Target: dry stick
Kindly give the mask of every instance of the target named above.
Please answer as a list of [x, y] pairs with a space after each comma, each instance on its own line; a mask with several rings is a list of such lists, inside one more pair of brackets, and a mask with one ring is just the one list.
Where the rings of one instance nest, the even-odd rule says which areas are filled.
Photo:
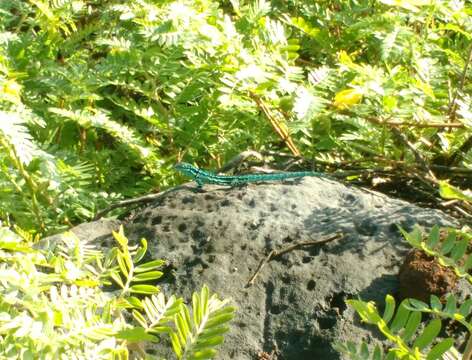
[[300, 152], [294, 143], [287, 130], [283, 128], [280, 122], [273, 116], [268, 108], [264, 103], [259, 96], [251, 92], [249, 94], [251, 98], [255, 101], [258, 106], [262, 111], [271, 124], [273, 128], [280, 137], [295, 156], [300, 156]]
[[[454, 122], [456, 115], [457, 103], [457, 99], [465, 84], [467, 72], [469, 65], [472, 60], [472, 42], [471, 42], [466, 62], [465, 62], [459, 86], [456, 90], [454, 96], [449, 105], [448, 114], [450, 119]], [[472, 135], [463, 143], [461, 147], [454, 152], [448, 159], [448, 164], [454, 164], [461, 155], [467, 153], [472, 147]]]
[[461, 359], [466, 360], [471, 360], [472, 358], [472, 336], [469, 332], [468, 342], [467, 340], [466, 348], [464, 349], [463, 358]]
[[135, 198], [128, 199], [115, 203], [104, 209], [98, 212], [93, 219], [95, 221], [101, 218], [110, 211], [115, 209], [121, 207], [138, 203], [144, 203], [153, 201], [160, 198], [169, 193], [175, 191], [179, 188], [172, 188], [159, 193], [150, 194]]
[[466, 62], [465, 62], [463, 70], [459, 87], [457, 88], [453, 98], [450, 103], [449, 105], [448, 114], [451, 119], [451, 120], [455, 120], [456, 111], [457, 105], [456, 101], [460, 91], [462, 91], [462, 90], [464, 86], [468, 68], [470, 63], [472, 60], [472, 42], [471, 42]]
[[263, 156], [258, 152], [251, 150], [246, 150], [235, 156], [231, 159], [223, 166], [216, 172], [227, 172], [228, 170], [236, 168], [240, 164], [245, 161], [248, 157], [254, 157], [258, 159], [259, 160], [263, 160]]
[[250, 278], [244, 287], [248, 287], [254, 284], [255, 280], [263, 268], [268, 262], [274, 258], [297, 249], [299, 248], [317, 245], [322, 244], [333, 241], [339, 239], [341, 239], [345, 236], [341, 233], [337, 233], [335, 234], [323, 239], [314, 241], [309, 241], [299, 242], [280, 250], [272, 250], [265, 258], [261, 260], [255, 272]]
[[472, 147], [472, 136], [470, 136], [455, 152], [451, 155], [447, 161], [447, 163], [452, 165], [456, 163], [458, 158], [469, 151]]
[[396, 135], [396, 137], [402, 141], [410, 150], [414, 155], [417, 163], [421, 164], [420, 165], [423, 169], [430, 177], [433, 183], [436, 184], [438, 182], [436, 177], [432, 171], [427, 163], [422, 156], [416, 149], [412, 143], [407, 139], [405, 135], [400, 132], [399, 130], [394, 127], [391, 127], [392, 132]]
[[466, 126], [462, 123], [457, 122], [455, 123], [422, 123], [414, 122], [394, 121], [384, 120], [372, 117], [364, 118], [370, 122], [380, 125], [397, 126], [407, 126], [419, 128], [463, 128]]

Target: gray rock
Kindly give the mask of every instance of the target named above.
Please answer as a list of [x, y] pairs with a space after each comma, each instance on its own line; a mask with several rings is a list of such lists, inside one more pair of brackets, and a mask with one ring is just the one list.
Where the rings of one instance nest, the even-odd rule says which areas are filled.
[[[405, 253], [410, 247], [400, 236], [397, 224], [410, 231], [416, 222], [426, 227], [436, 224], [452, 224], [452, 220], [439, 211], [421, 208], [377, 193], [348, 186], [331, 180], [307, 177], [301, 180], [269, 183], [232, 188], [217, 186], [205, 186], [203, 191], [197, 192], [192, 185], [183, 187], [136, 214], [126, 226], [128, 236], [137, 240], [142, 237], [148, 239], [153, 257], [169, 259], [175, 271], [163, 287], [165, 292], [178, 294], [190, 301], [192, 292], [206, 284], [222, 298], [231, 298], [239, 310], [219, 354], [219, 359], [255, 359], [260, 351], [270, 353], [275, 350], [279, 359], [341, 359], [340, 355], [332, 348], [333, 342], [365, 339], [369, 342], [384, 340], [373, 328], [361, 325], [350, 309], [346, 307], [345, 300], [358, 297], [382, 304], [386, 294], [395, 294], [398, 287], [397, 274]], [[345, 234], [345, 238], [319, 246], [293, 251], [269, 262], [262, 270], [252, 287], [245, 288], [246, 284], [261, 260], [273, 249], [281, 249], [298, 242], [316, 240], [340, 231]]]
[[[276, 352], [278, 359], [342, 359], [332, 346], [334, 342], [358, 341], [378, 342], [385, 339], [370, 326], [363, 326], [345, 303], [346, 299], [359, 297], [382, 304], [386, 294], [396, 294], [398, 287], [397, 274], [405, 253], [410, 249], [397, 230], [397, 224], [410, 231], [415, 223], [428, 227], [435, 224], [452, 225], [452, 220], [440, 211], [422, 208], [373, 192], [345, 185], [331, 180], [309, 177], [300, 180], [257, 184], [233, 188], [206, 185], [202, 191], [197, 191], [193, 185], [184, 186], [135, 213], [125, 225], [125, 233], [131, 240], [148, 239], [151, 257], [168, 259], [173, 269], [161, 285], [165, 293], [181, 296], [190, 304], [192, 291], [199, 290], [204, 283], [221, 298], [231, 298], [238, 311], [219, 353], [218, 359], [257, 359], [259, 352]], [[344, 232], [345, 238], [317, 246], [294, 250], [271, 261], [263, 268], [252, 286], [246, 287], [249, 278], [253, 275], [261, 260], [272, 250], [278, 250], [302, 241], [313, 241], [336, 233]], [[160, 345], [156, 353], [170, 359], [175, 358]], [[97, 223], [90, 223], [91, 233], [81, 229], [82, 233], [90, 238]]]

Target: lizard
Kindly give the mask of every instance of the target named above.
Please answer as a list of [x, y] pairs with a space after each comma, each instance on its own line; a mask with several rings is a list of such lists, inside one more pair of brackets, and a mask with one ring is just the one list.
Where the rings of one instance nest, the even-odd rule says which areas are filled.
[[292, 178], [299, 178], [307, 176], [325, 177], [326, 175], [322, 173], [313, 171], [285, 172], [261, 174], [256, 174], [234, 175], [230, 176], [226, 175], [220, 175], [196, 167], [191, 164], [184, 162], [180, 162], [175, 165], [174, 168], [186, 176], [192, 178], [197, 183], [197, 187], [200, 188], [205, 184], [213, 184], [229, 186], [235, 186], [249, 183], [269, 181], [278, 180], [282, 180]]

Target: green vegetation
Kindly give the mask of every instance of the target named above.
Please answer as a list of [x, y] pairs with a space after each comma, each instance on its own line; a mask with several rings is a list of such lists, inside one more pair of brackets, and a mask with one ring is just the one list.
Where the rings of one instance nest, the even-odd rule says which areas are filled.
[[[454, 200], [447, 205], [462, 216], [471, 214], [472, 146], [471, 70], [472, 52], [472, 5], [470, 1], [444, 0], [219, 1], [85, 0], [0, 0], [0, 237], [2, 284], [0, 292], [0, 349], [6, 354], [17, 351], [27, 359], [33, 346], [49, 356], [59, 351], [101, 351], [123, 357], [138, 334], [152, 341], [157, 333], [168, 332], [176, 354], [184, 359], [211, 357], [232, 311], [204, 289], [193, 297], [193, 318], [180, 299], [161, 297], [154, 285], [135, 283], [159, 278], [158, 262], [139, 266], [140, 254], [131, 255], [123, 234], [118, 235], [119, 248], [104, 252], [69, 238], [59, 249], [33, 247], [33, 236], [52, 234], [93, 218], [98, 211], [117, 201], [169, 188], [180, 181], [171, 168], [180, 159], [207, 168], [217, 168], [248, 148], [269, 155], [268, 161], [278, 161], [277, 155], [295, 157], [303, 168], [314, 167], [319, 171], [344, 171], [351, 180], [411, 190], [433, 206], [443, 205], [441, 198]], [[471, 256], [464, 264], [456, 261], [467, 252], [467, 241], [452, 238], [436, 251], [437, 228], [424, 243], [416, 232], [405, 237], [411, 244], [437, 256], [444, 265], [453, 266], [457, 274], [470, 279]], [[192, 332], [202, 317], [196, 309], [211, 309], [223, 327], [207, 330], [216, 337]], [[83, 332], [76, 337], [66, 336], [72, 323], [82, 324]], [[121, 290], [111, 296], [103, 288], [111, 278]], [[128, 308], [140, 326], [129, 324], [121, 314]], [[420, 308], [410, 303], [411, 315], [426, 309], [427, 304]], [[167, 303], [169, 314], [162, 316], [159, 306]], [[428, 335], [437, 331], [437, 320], [430, 326]], [[358, 311], [371, 305], [355, 302]], [[15, 227], [25, 240], [7, 230]], [[57, 307], [49, 302], [57, 297]], [[358, 350], [365, 354], [365, 343]]]
[[[113, 234], [119, 246], [102, 252], [96, 245], [81, 241], [72, 233], [66, 233], [59, 242], [42, 241], [34, 245], [31, 238], [23, 239], [6, 228], [0, 228], [0, 275], [2, 280], [0, 286], [0, 351], [2, 358], [23, 359], [89, 358], [98, 359], [127, 359], [132, 355], [148, 359], [148, 345], [156, 342], [163, 336], [170, 336], [177, 359], [210, 359], [216, 354], [215, 347], [223, 341], [222, 335], [229, 329], [224, 325], [233, 317], [234, 308], [210, 294], [207, 287], [203, 287], [200, 293], [194, 293], [191, 313], [181, 298], [171, 296], [166, 299], [156, 286], [141, 283], [158, 279], [163, 274], [158, 270], [165, 262], [161, 260], [140, 263], [147, 250], [147, 241], [142, 239], [141, 246], [130, 247], [122, 229]], [[130, 310], [139, 325], [133, 325], [125, 315]], [[121, 289], [110, 291], [111, 280]]]
[[[470, 178], [471, 157], [470, 60], [471, 38], [470, 3], [458, 1], [360, 1], [218, 2], [209, 0], [154, 2], [150, 1], [44, 0], [5, 0], [0, 3], [0, 195], [0, 217], [6, 225], [16, 224], [29, 231], [52, 232], [92, 218], [96, 211], [120, 199], [168, 187], [178, 181], [170, 167], [181, 159], [214, 169], [245, 149], [288, 153], [316, 163], [321, 170], [348, 169], [360, 176], [369, 170], [386, 181], [417, 179], [433, 199], [439, 186], [453, 189], [438, 179]], [[455, 185], [467, 187], [461, 180]]]
[[[469, 360], [472, 356], [472, 299], [467, 299], [458, 306], [458, 300], [453, 294], [449, 294], [442, 300], [435, 295], [431, 295], [431, 306], [416, 299], [404, 299], [395, 312], [395, 299], [390, 295], [386, 295], [384, 314], [380, 315], [374, 303], [360, 300], [347, 300], [348, 305], [355, 309], [363, 322], [377, 326], [380, 331], [393, 345], [385, 356], [381, 347], [376, 345], [371, 353], [368, 345], [364, 342], [357, 346], [353, 343], [343, 344], [338, 344], [337, 349], [353, 360], [398, 360], [431, 360], [440, 359], [447, 352], [450, 360]], [[414, 247], [422, 250], [430, 256], [434, 256], [441, 265], [449, 267], [454, 270], [459, 277], [464, 277], [472, 284], [472, 277], [468, 274], [472, 268], [472, 253], [467, 249], [472, 235], [466, 232], [448, 228], [441, 229], [435, 225], [426, 238], [418, 227], [409, 233], [401, 229], [405, 239]], [[454, 347], [454, 339], [448, 337], [438, 341], [436, 337], [440, 334], [443, 321], [448, 319], [457, 322], [465, 327], [468, 331], [467, 344], [462, 356]], [[430, 314], [434, 317], [422, 329], [422, 312]], [[440, 234], [444, 234], [443, 240]]]

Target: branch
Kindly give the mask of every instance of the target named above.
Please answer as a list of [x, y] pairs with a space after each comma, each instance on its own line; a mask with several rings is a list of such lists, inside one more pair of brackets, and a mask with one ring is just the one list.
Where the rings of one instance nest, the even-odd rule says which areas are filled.
[[455, 120], [457, 104], [457, 98], [459, 94], [459, 92], [463, 89], [469, 64], [472, 60], [472, 41], [469, 48], [468, 56], [464, 65], [463, 71], [461, 76], [461, 80], [459, 86], [456, 90], [454, 96], [449, 105], [448, 114], [451, 120], [453, 121]]
[[465, 125], [459, 122], [453, 123], [444, 123], [440, 122], [434, 123], [424, 123], [412, 122], [394, 121], [384, 120], [372, 117], [364, 118], [370, 122], [380, 125], [397, 126], [406, 126], [420, 128], [465, 128]]
[[222, 172], [226, 172], [231, 169], [233, 169], [237, 167], [249, 157], [254, 157], [258, 159], [259, 160], [263, 160], [263, 156], [258, 152], [251, 150], [247, 150], [240, 153], [232, 158], [223, 166], [217, 171], [218, 173]]
[[97, 213], [93, 219], [95, 221], [101, 218], [106, 214], [112, 210], [122, 207], [138, 203], [144, 203], [151, 202], [160, 198], [166, 195], [171, 192], [178, 190], [183, 187], [177, 187], [175, 188], [171, 188], [162, 192], [158, 193], [145, 195], [140, 197], [123, 200], [111, 205], [103, 210], [97, 212]]
[[294, 143], [287, 130], [271, 113], [269, 109], [264, 103], [261, 98], [250, 91], [249, 95], [256, 103], [257, 105], [262, 111], [271, 124], [273, 128], [279, 136], [285, 143], [292, 153], [296, 156], [302, 155]]
[[335, 240], [341, 239], [345, 236], [341, 233], [337, 233], [335, 234], [320, 240], [299, 242], [277, 251], [278, 250], [273, 250], [263, 259], [262, 259], [254, 273], [247, 282], [245, 287], [248, 287], [254, 284], [255, 280], [265, 265], [271, 260], [282, 255], [292, 251], [300, 248], [305, 247], [323, 244]]

